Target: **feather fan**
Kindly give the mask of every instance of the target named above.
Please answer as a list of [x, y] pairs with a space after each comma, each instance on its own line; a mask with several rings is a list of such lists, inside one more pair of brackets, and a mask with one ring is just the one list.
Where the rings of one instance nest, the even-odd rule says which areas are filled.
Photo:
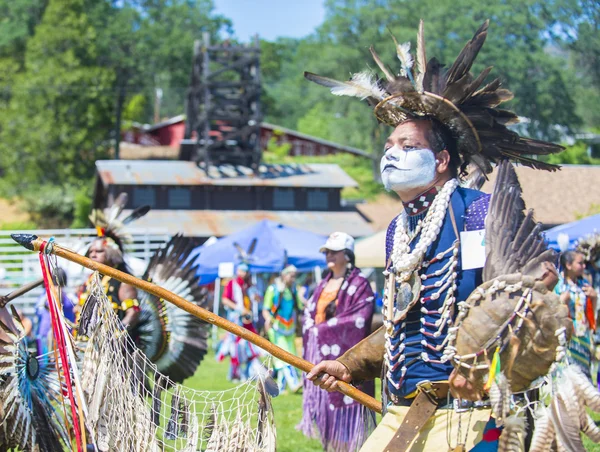
[[[157, 367], [159, 372], [178, 384], [194, 374], [208, 350], [209, 324], [174, 305], [146, 292], [138, 293], [141, 311], [138, 323], [130, 333], [139, 338], [139, 348]], [[194, 260], [189, 258], [196, 245], [191, 238], [176, 235], [166, 245], [155, 252], [143, 276], [144, 280], [150, 281], [183, 297], [188, 301], [205, 308], [209, 308], [206, 288], [198, 284], [199, 278]]]

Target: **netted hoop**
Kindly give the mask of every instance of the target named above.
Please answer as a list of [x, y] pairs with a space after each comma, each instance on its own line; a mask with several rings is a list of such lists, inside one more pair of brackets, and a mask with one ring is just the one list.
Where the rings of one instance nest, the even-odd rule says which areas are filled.
[[82, 383], [88, 408], [86, 424], [100, 451], [195, 451], [199, 450], [214, 451], [275, 451], [275, 428], [270, 399], [263, 387], [262, 378], [256, 378], [227, 391], [198, 391], [176, 384], [157, 371], [156, 367], [137, 347], [115, 314], [97, 275], [93, 279], [89, 302], [94, 303], [92, 320], [86, 332], [88, 337], [82, 364]]

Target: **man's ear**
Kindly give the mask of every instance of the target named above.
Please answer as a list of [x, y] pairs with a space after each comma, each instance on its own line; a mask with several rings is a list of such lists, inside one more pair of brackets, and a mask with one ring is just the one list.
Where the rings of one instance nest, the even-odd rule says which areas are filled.
[[435, 154], [436, 162], [436, 172], [440, 174], [441, 174], [445, 173], [448, 169], [450, 164], [450, 155], [448, 151], [444, 149], [444, 150], [441, 151]]

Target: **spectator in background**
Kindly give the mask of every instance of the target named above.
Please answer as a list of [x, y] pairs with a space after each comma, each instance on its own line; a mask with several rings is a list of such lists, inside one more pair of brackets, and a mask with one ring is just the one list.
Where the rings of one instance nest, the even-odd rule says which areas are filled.
[[[263, 314], [265, 321], [265, 330], [270, 341], [281, 348], [295, 355], [296, 351], [295, 341], [296, 335], [296, 324], [298, 320], [298, 311], [302, 309], [302, 303], [299, 297], [296, 285], [297, 268], [291, 264], [282, 270], [281, 277], [268, 287], [264, 297]], [[293, 392], [299, 391], [301, 384], [295, 368], [276, 358], [274, 364], [280, 391], [288, 388]]]
[[313, 273], [308, 273], [306, 276], [302, 285], [299, 289], [299, 294], [303, 300], [308, 300], [312, 295], [316, 287], [316, 283], [315, 282]]
[[[249, 268], [247, 264], [243, 263], [237, 266], [236, 277], [229, 281], [224, 290], [222, 301], [227, 313], [228, 320], [256, 333], [256, 329], [253, 322], [252, 301], [248, 295], [249, 281]], [[253, 367], [260, 364], [257, 359], [260, 351], [251, 343], [231, 333], [227, 334], [218, 348], [216, 357], [219, 362], [229, 356], [231, 360], [228, 376], [229, 381], [245, 381], [254, 375]]]
[[[325, 254], [328, 271], [305, 306], [303, 332], [304, 358], [313, 363], [318, 363], [325, 359], [334, 359], [340, 356], [370, 333], [374, 304], [374, 295], [369, 282], [355, 265], [354, 240], [350, 235], [342, 232], [334, 232], [320, 250]], [[367, 408], [340, 393], [335, 392], [329, 393], [316, 386], [310, 380], [304, 380], [303, 418], [299, 427], [306, 436], [320, 439], [324, 450], [331, 451], [356, 450], [365, 441], [375, 424], [375, 419]], [[375, 391], [373, 381], [358, 386], [361, 390], [373, 396]]]
[[560, 257], [561, 271], [558, 283], [555, 288], [555, 292], [560, 296], [561, 301], [567, 305], [573, 322], [572, 336], [567, 349], [569, 360], [572, 364], [578, 365], [591, 380], [591, 364], [593, 345], [592, 337], [596, 326], [597, 294], [593, 288], [583, 277], [585, 269], [584, 255], [576, 251], [567, 251], [562, 253]]

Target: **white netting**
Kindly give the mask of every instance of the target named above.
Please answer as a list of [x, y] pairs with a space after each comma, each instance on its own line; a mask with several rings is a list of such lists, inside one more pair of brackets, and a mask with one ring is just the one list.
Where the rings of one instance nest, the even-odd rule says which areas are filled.
[[265, 389], [264, 379], [258, 377], [227, 391], [207, 391], [195, 390], [173, 383], [166, 377], [160, 374], [144, 354], [139, 351], [117, 317], [96, 275], [90, 297], [95, 299], [92, 316], [86, 331], [88, 339], [81, 369], [81, 381], [87, 406], [86, 426], [99, 451], [268, 451], [275, 450], [275, 429], [270, 399]]

